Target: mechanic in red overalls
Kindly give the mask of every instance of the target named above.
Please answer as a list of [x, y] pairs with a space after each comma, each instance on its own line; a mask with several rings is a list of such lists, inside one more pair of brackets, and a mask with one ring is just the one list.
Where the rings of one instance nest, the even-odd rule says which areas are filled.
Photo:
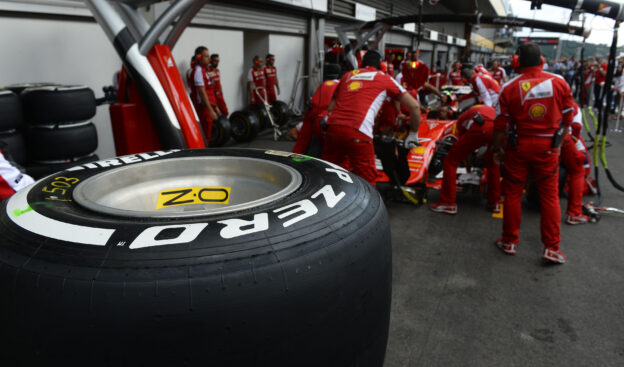
[[317, 142], [322, 148], [324, 141], [324, 133], [321, 126], [320, 121], [323, 117], [327, 116], [329, 105], [333, 97], [335, 91], [339, 84], [338, 75], [326, 75], [327, 79], [317, 89], [311, 99], [311, 106], [305, 113], [303, 123], [297, 137], [297, 141], [292, 151], [294, 153], [303, 154], [307, 154], [313, 140]]
[[[377, 116], [374, 128], [374, 133], [390, 136], [397, 130], [397, 116], [402, 121], [405, 117], [401, 109], [399, 101], [387, 95]], [[381, 71], [386, 72], [388, 66], [386, 62], [381, 62]], [[409, 91], [414, 98], [418, 100], [418, 93], [414, 90]], [[409, 110], [405, 113], [409, 114]], [[402, 82], [396, 81], [400, 84]]]
[[582, 126], [582, 114], [580, 109], [575, 105], [575, 114], [570, 128], [570, 132], [565, 138], [561, 147], [561, 164], [567, 172], [569, 185], [568, 189], [566, 218], [565, 223], [572, 225], [584, 224], [588, 222], [589, 218], [582, 214], [582, 200], [585, 190], [585, 165], [588, 159], [587, 152], [584, 142], [581, 136]]
[[267, 54], [266, 59], [266, 67], [265, 65], [264, 70], [266, 81], [266, 85], [268, 102], [272, 103], [277, 100], [276, 94], [276, 90], [279, 96], [280, 92], [279, 82], [277, 77], [277, 73], [276, 69], [274, 65], [275, 61], [275, 56], [272, 54]]
[[[494, 130], [493, 151], [495, 161], [500, 163], [504, 155], [503, 194], [505, 199], [502, 237], [496, 241], [496, 245], [508, 254], [515, 254], [519, 238], [519, 232], [521, 221], [521, 198], [530, 172], [537, 185], [541, 207], [541, 239], [545, 247], [543, 258], [554, 263], [565, 263], [565, 257], [560, 250], [560, 225], [561, 215], [559, 203], [558, 186], [559, 145], [571, 124], [575, 107], [569, 86], [562, 77], [542, 71], [543, 60], [539, 46], [533, 43], [525, 43], [520, 45], [513, 62], [514, 67], [519, 69], [520, 74], [505, 85], [500, 94]], [[505, 150], [502, 145], [506, 129], [514, 129], [518, 132], [509, 136]]]
[[457, 86], [462, 86], [463, 84], [463, 79], [461, 73], [461, 66], [462, 64], [458, 61], [457, 61], [453, 63], [452, 67], [452, 71], [449, 72], [447, 77], [447, 81], [450, 85]]
[[[34, 182], [33, 178], [28, 175], [23, 173], [18, 169], [3, 155], [2, 150], [0, 150], [0, 200], [6, 199], [16, 192], [26, 187]], [[1, 148], [4, 143], [0, 143], [0, 148]]]
[[594, 108], [602, 109], [602, 105], [601, 94], [604, 88], [608, 66], [606, 63], [602, 62], [602, 59], [599, 58], [593, 66], [594, 74]]
[[215, 95], [213, 82], [207, 73], [207, 69], [210, 62], [210, 55], [208, 49], [203, 46], [199, 46], [195, 51], [195, 55], [196, 62], [191, 75], [192, 79], [189, 83], [191, 90], [192, 101], [199, 117], [206, 141], [210, 141], [210, 137], [212, 129], [212, 122], [218, 118], [219, 114]]
[[[460, 115], [456, 123], [458, 140], [452, 147], [444, 159], [443, 167], [443, 180], [439, 202], [430, 205], [430, 209], [436, 212], [451, 214], [457, 214], [456, 193], [457, 170], [461, 162], [482, 146], [490, 145], [493, 137], [494, 120], [496, 116], [496, 109], [483, 105], [475, 105]], [[494, 162], [489, 148], [486, 154], [488, 208], [495, 213], [500, 213], [500, 168]]]
[[444, 74], [438, 70], [436, 65], [433, 65], [431, 71], [430, 75], [428, 79], [428, 83], [438, 89], [446, 84], [446, 80]]
[[507, 77], [505, 70], [501, 67], [500, 66], [500, 62], [498, 61], [492, 61], [492, 69], [488, 71], [492, 76], [498, 83], [501, 87], [506, 81]]
[[209, 76], [211, 77], [213, 81], [215, 94], [216, 98], [217, 106], [221, 114], [222, 114], [228, 117], [229, 113], [226, 102], [225, 102], [220, 79], [220, 71], [218, 67], [220, 59], [218, 54], [211, 54], [211, 63], [208, 69]]
[[388, 58], [387, 63], [387, 69], [386, 73], [392, 77], [394, 78], [394, 69], [395, 71], [394, 62], [397, 56], [393, 53], [391, 53]]
[[462, 64], [462, 76], [472, 85], [475, 95], [479, 96], [483, 104], [492, 107], [496, 107], [497, 102], [500, 89], [500, 85], [487, 73], [478, 73], [475, 69], [475, 65], [468, 63]]
[[[259, 55], [253, 58], [253, 64], [252, 68], [248, 71], [248, 88], [250, 95], [250, 100], [251, 104], [258, 104], [263, 103], [262, 98], [263, 99], [266, 100], [266, 80], [264, 70], [262, 66], [262, 61]], [[265, 88], [263, 89], [257, 89], [259, 88]], [[259, 93], [262, 99], [258, 95]]]
[[408, 66], [408, 64], [412, 61], [413, 53], [412, 51], [407, 51], [407, 54], [406, 52], [405, 57], [401, 62], [399, 66], [399, 72], [403, 74], [405, 74], [405, 70]]
[[420, 124], [420, 108], [418, 102], [401, 86], [392, 78], [379, 70], [382, 58], [381, 54], [375, 50], [370, 50], [363, 56], [363, 68], [354, 70], [343, 76], [331, 102], [329, 108], [330, 113], [327, 123], [327, 127], [323, 150], [322, 159], [345, 167], [350, 166], [351, 170], [374, 186], [377, 175], [375, 166], [374, 149], [372, 140], [375, 118], [386, 96], [398, 99], [400, 103], [409, 107], [411, 120], [411, 131], [405, 139], [404, 146], [409, 147], [418, 141], [417, 131]]

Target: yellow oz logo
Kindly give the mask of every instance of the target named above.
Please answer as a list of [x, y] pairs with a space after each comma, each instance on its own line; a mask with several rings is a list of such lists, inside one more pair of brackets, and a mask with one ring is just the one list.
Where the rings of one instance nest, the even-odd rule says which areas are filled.
[[229, 202], [231, 187], [192, 187], [190, 188], [180, 188], [161, 191], [158, 198], [156, 209], [160, 209], [173, 206], [199, 204], [223, 204], [227, 205]]

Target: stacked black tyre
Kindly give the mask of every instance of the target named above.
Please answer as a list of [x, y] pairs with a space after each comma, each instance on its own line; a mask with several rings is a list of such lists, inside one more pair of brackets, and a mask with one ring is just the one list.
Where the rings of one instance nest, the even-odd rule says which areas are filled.
[[10, 90], [0, 90], [0, 149], [7, 160], [19, 165], [23, 165], [26, 161], [26, 155], [23, 136], [20, 131], [23, 125], [23, 116], [20, 101], [18, 96]]
[[232, 135], [232, 129], [230, 120], [224, 115], [221, 115], [217, 120], [213, 121], [209, 144], [210, 147], [220, 147], [227, 143], [230, 139]]
[[232, 113], [229, 118], [232, 130], [232, 136], [236, 142], [250, 142], [258, 133], [261, 129], [261, 121], [256, 113], [249, 109], [246, 109]]
[[265, 108], [264, 104], [252, 104], [247, 107], [247, 111], [248, 110], [256, 115], [260, 123], [260, 127], [259, 129], [261, 130], [272, 127], [270, 118], [266, 108]]
[[[272, 119], [275, 124], [279, 126], [283, 126], [287, 124], [291, 116], [291, 112], [287, 104], [283, 101], [275, 100], [271, 105], [269, 109]], [[260, 122], [260, 129], [272, 128], [271, 120], [264, 104], [250, 104], [247, 109], [256, 115]]]
[[292, 113], [288, 106], [288, 104], [279, 100], [275, 100], [272, 104], [271, 112], [274, 120], [277, 125], [282, 126], [286, 125], [289, 121]]
[[[374, 188], [359, 177], [323, 161], [283, 152], [225, 148], [143, 153], [79, 167], [43, 179], [0, 204], [0, 337], [2, 366], [132, 366], [247, 366], [382, 367], [384, 359], [390, 315], [392, 267], [389, 222], [383, 202]], [[190, 182], [205, 184], [208, 176], [212, 186], [189, 188]]]
[[46, 85], [26, 88], [22, 90], [20, 96], [27, 125], [24, 130], [28, 163], [25, 166], [27, 173], [37, 178], [83, 163], [94, 161], [98, 158], [94, 153], [98, 145], [97, 133], [96, 128], [91, 120], [96, 114], [96, 103], [94, 93], [90, 88], [83, 86], [74, 86]]

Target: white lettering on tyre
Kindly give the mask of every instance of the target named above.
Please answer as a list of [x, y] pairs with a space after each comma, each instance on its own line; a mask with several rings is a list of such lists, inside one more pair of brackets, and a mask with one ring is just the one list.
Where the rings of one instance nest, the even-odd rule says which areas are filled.
[[353, 182], [348, 172], [341, 170], [330, 168], [326, 168], [326, 171], [332, 173], [334, 173], [342, 180], [349, 183], [353, 183]]
[[[19, 191], [10, 198], [7, 204], [7, 213], [10, 219], [19, 226], [28, 231], [39, 235], [63, 241], [92, 245], [105, 246], [116, 230], [112, 229], [82, 226], [66, 223], [46, 217], [35, 211], [31, 207], [53, 205], [47, 202], [27, 204], [27, 196], [34, 184], [29, 187]], [[166, 245], [189, 243], [196, 239], [209, 223], [192, 223], [188, 224], [163, 225], [150, 227], [144, 230], [133, 240], [121, 241], [121, 243], [131, 242], [129, 249], [136, 249]], [[225, 239], [229, 239], [269, 230], [269, 213], [258, 213], [250, 220], [236, 218], [223, 220], [216, 222], [225, 226], [220, 231], [220, 236]], [[318, 214], [318, 208], [310, 199], [305, 199], [274, 210], [273, 213], [278, 213], [277, 219], [287, 220], [281, 225], [285, 228]], [[333, 208], [346, 196], [345, 192], [336, 193], [331, 185], [326, 185], [311, 195], [311, 199], [317, 199], [322, 196], [328, 208]], [[352, 182], [346, 172], [332, 169], [326, 169], [330, 172], [334, 172], [342, 179], [348, 182]]]
[[118, 166], [132, 164], [150, 160], [156, 158], [168, 155], [179, 151], [179, 149], [173, 149], [166, 151], [158, 151], [150, 153], [141, 153], [134, 155], [130, 155], [117, 158], [88, 163], [67, 169], [67, 171], [75, 171], [87, 169], [105, 168], [113, 166]]
[[[176, 244], [188, 243], [196, 239], [199, 234], [208, 226], [208, 223], [195, 223], [191, 224], [170, 225], [150, 227], [143, 231], [129, 246], [130, 249], [136, 249], [148, 247]], [[182, 231], [173, 238], [157, 239], [157, 237], [167, 230], [175, 230], [178, 229]]]
[[268, 213], [261, 213], [259, 214], [255, 214], [253, 220], [231, 219], [220, 221], [217, 222], [226, 226], [220, 231], [221, 238], [229, 239], [245, 235], [268, 230], [269, 228]]
[[314, 199], [321, 195], [325, 198], [326, 203], [329, 208], [333, 208], [346, 194], [344, 192], [340, 192], [337, 196], [330, 185], [326, 185], [310, 197]]
[[301, 213], [302, 214], [282, 224], [285, 228], [302, 220], [318, 213], [318, 209], [310, 200], [306, 199], [301, 201], [300, 201], [275, 210], [274, 209], [274, 213], [278, 213], [292, 208], [293, 209], [277, 216], [279, 219], [283, 219], [297, 213]]

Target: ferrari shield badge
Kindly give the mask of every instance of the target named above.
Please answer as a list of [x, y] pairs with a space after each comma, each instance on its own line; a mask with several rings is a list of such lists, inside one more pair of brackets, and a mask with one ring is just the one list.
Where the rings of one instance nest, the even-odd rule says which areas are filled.
[[529, 91], [531, 87], [531, 83], [529, 82], [523, 82], [521, 85], [522, 88], [524, 92], [528, 92]]

